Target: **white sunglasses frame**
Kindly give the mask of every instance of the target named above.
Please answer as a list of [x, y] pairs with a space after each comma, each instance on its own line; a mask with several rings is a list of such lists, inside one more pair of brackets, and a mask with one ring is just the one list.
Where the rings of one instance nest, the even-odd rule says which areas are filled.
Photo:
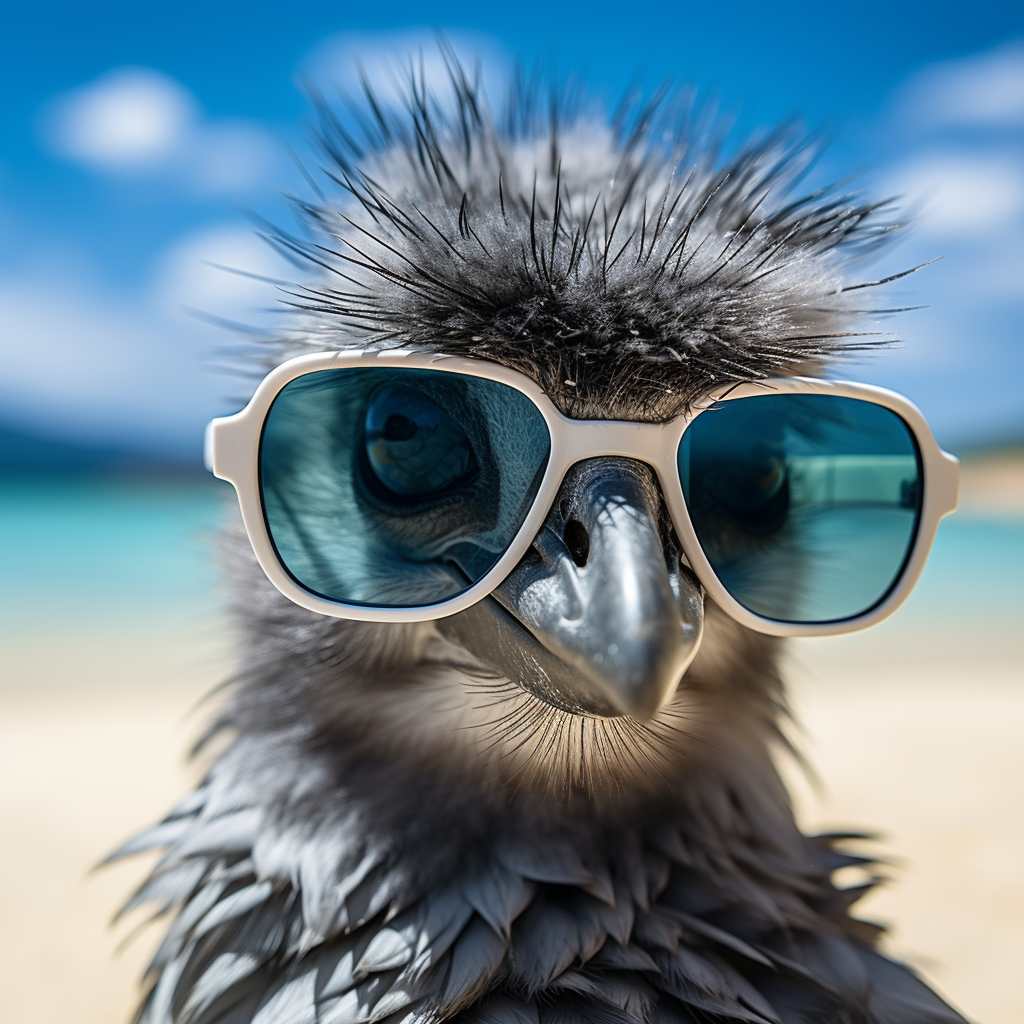
[[[876, 386], [803, 377], [780, 378], [719, 388], [700, 401], [689, 413], [662, 424], [608, 420], [574, 420], [563, 415], [534, 381], [520, 373], [483, 360], [420, 352], [368, 351], [308, 354], [285, 361], [265, 377], [244, 409], [234, 415], [213, 419], [206, 428], [205, 459], [208, 470], [234, 486], [251, 546], [266, 576], [283, 595], [304, 608], [333, 617], [376, 622], [411, 622], [435, 620], [460, 612], [494, 591], [525, 555], [548, 514], [566, 472], [577, 462], [598, 456], [622, 456], [645, 462], [655, 471], [686, 559], [710, 597], [738, 622], [758, 632], [778, 636], [826, 636], [858, 631], [887, 618], [905, 601], [922, 572], [941, 518], [956, 510], [959, 490], [959, 460], [939, 448], [920, 410], [902, 395]], [[410, 608], [352, 604], [322, 598], [299, 585], [283, 566], [271, 541], [259, 491], [259, 455], [263, 425], [274, 400], [287, 383], [312, 372], [359, 366], [388, 366], [436, 370], [496, 381], [513, 387], [532, 401], [548, 425], [551, 444], [547, 467], [530, 510], [505, 552], [490, 571], [460, 594], [441, 602]], [[898, 413], [914, 434], [922, 460], [923, 496], [917, 534], [899, 580], [881, 601], [860, 616], [820, 623], [781, 622], [756, 615], [737, 601], [721, 583], [701, 548], [686, 507], [677, 464], [677, 451], [682, 435], [695, 418], [715, 403], [771, 393], [822, 394], [862, 399]]]

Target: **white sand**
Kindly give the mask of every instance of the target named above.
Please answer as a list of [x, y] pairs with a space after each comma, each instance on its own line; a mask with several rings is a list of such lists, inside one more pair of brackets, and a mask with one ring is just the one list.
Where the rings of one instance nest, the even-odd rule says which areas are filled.
[[[991, 1024], [1017, 1024], [1024, 1019], [1024, 813], [1024, 688], [1017, 663], [986, 665], [968, 684], [956, 663], [880, 668], [879, 646], [861, 638], [799, 643], [794, 698], [806, 732], [803, 744], [827, 787], [827, 796], [815, 796], [797, 769], [788, 769], [806, 825], [876, 828], [887, 835], [880, 848], [898, 858], [894, 884], [865, 901], [863, 914], [897, 924], [888, 948], [911, 961], [974, 1019]], [[108, 929], [110, 914], [143, 875], [150, 861], [139, 859], [91, 874], [89, 869], [119, 841], [161, 814], [186, 788], [197, 770], [185, 768], [183, 754], [208, 712], [195, 704], [222, 670], [213, 650], [172, 637], [141, 638], [127, 645], [99, 636], [74, 648], [52, 645], [41, 654], [38, 639], [15, 644], [7, 664], [14, 676], [0, 693], [4, 904], [0, 959], [0, 1019], [7, 1024], [114, 1024], [127, 1019], [156, 929], [114, 952], [136, 921]], [[73, 673], [76, 685], [53, 684]]]
[[[0, 693], [0, 803], [3, 910], [0, 931], [0, 1020], [7, 1024], [119, 1024], [129, 1019], [147, 959], [158, 935], [153, 929], [119, 953], [115, 950], [139, 919], [110, 929], [111, 915], [143, 877], [152, 859], [140, 858], [93, 873], [92, 868], [115, 846], [162, 813], [185, 792], [196, 773], [184, 765], [184, 754], [204, 715], [193, 710], [219, 673], [195, 668], [210, 661], [208, 652], [196, 647], [185, 652], [170, 638], [143, 639], [124, 645], [101, 636], [78, 644], [73, 654], [65, 645], [8, 644], [5, 654], [5, 684]], [[54, 685], [53, 680], [72, 677], [76, 684]]]
[[[891, 881], [858, 904], [857, 914], [892, 927], [884, 948], [915, 966], [969, 1018], [987, 1024], [1020, 1024], [1024, 1017], [1024, 675], [1019, 662], [992, 663], [969, 672], [961, 665], [935, 662], [886, 670], [801, 642], [798, 656], [807, 666], [792, 689], [794, 708], [803, 726], [801, 748], [821, 779], [817, 790], [791, 761], [783, 765], [803, 826], [812, 831], [859, 829], [880, 834], [880, 842], [859, 844], [861, 850], [893, 859], [885, 874]], [[857, 884], [856, 870], [843, 884]]]

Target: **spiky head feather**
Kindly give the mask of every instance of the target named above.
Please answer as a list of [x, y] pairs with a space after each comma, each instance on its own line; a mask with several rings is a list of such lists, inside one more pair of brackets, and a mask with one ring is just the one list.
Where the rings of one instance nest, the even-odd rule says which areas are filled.
[[845, 264], [875, 247], [896, 226], [882, 215], [888, 205], [826, 187], [801, 195], [798, 188], [816, 154], [817, 142], [795, 125], [782, 126], [724, 158], [710, 126], [682, 98], [626, 103], [611, 122], [586, 109], [562, 110], [556, 101], [543, 115], [534, 95], [514, 92], [506, 115], [497, 121], [459, 65], [452, 63], [451, 100], [439, 101], [411, 76], [408, 108], [397, 113], [370, 99], [359, 142], [322, 101], [320, 138], [341, 196], [298, 203], [311, 234], [305, 240], [278, 234], [276, 243], [322, 269], [320, 279], [300, 289], [294, 301], [307, 312], [296, 340], [299, 345], [408, 346], [488, 359], [531, 374], [567, 415], [586, 417], [668, 418], [718, 384], [789, 373], [866, 342], [844, 278]]

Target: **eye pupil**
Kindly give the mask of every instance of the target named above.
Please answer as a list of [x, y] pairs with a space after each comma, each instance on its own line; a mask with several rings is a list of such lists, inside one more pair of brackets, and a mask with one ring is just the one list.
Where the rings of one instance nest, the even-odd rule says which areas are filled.
[[385, 441], [392, 442], [406, 441], [412, 439], [417, 431], [417, 425], [414, 421], [399, 413], [392, 413], [387, 418], [381, 435]]
[[385, 501], [402, 504], [438, 498], [468, 483], [476, 474], [478, 465], [471, 443], [461, 425], [426, 393], [404, 384], [391, 384], [380, 389], [370, 400], [364, 419], [364, 465], [368, 486]]

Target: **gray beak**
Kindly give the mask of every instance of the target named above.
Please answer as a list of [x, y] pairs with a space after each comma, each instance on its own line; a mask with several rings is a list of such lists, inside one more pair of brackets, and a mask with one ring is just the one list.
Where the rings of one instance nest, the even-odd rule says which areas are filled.
[[634, 460], [604, 456], [577, 464], [567, 473], [552, 508], [529, 553], [489, 598], [439, 623], [441, 632], [528, 690], [555, 705], [576, 712], [649, 720], [672, 696], [698, 648], [703, 628], [703, 597], [700, 585], [658, 528], [661, 499], [650, 468]]

